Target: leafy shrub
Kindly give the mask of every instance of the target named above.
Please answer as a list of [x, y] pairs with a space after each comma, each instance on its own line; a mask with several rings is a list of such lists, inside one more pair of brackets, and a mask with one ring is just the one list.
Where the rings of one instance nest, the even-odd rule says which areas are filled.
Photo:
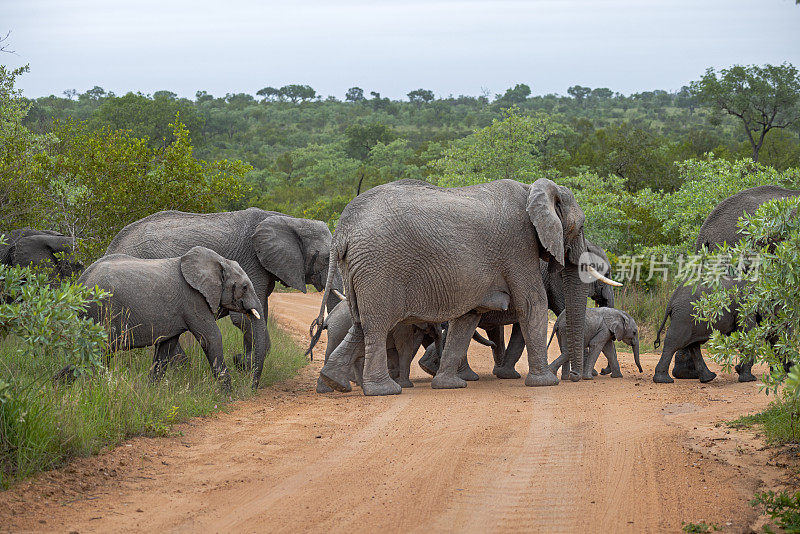
[[778, 526], [788, 533], [800, 533], [800, 491], [792, 494], [785, 491], [779, 492], [770, 491], [757, 493], [751, 503], [754, 507], [760, 505], [764, 507], [765, 511], [773, 520], [777, 520]]

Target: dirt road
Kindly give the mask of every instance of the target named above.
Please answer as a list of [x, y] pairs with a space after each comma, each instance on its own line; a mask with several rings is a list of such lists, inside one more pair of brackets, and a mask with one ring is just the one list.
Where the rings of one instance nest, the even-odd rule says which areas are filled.
[[[746, 531], [757, 516], [747, 502], [763, 480], [771, 483], [780, 475], [752, 435], [714, 424], [762, 408], [767, 401], [754, 384], [738, 384], [734, 376], [722, 374], [707, 386], [691, 380], [662, 386], [650, 382], [657, 355], [643, 354], [644, 375], [637, 373], [630, 354], [622, 354], [623, 379], [600, 378], [546, 388], [526, 388], [521, 380], [500, 381], [491, 375], [490, 350], [472, 343], [469, 360], [482, 379], [461, 390], [430, 390], [430, 378], [414, 365], [415, 388], [389, 398], [365, 398], [358, 388], [350, 394], [317, 395], [312, 390], [320, 364], [317, 360], [292, 381], [260, 392], [255, 399], [237, 404], [231, 412], [179, 426], [180, 436], [162, 439], [134, 439], [99, 457], [75, 461], [65, 468], [44, 474], [0, 496], [0, 529], [93, 532], [302, 532], [343, 531], [388, 532], [407, 531], [676, 532], [684, 521], [715, 523], [730, 532]], [[319, 296], [293, 293], [272, 295], [269, 311], [287, 328], [305, 341], [309, 323], [318, 311]], [[522, 360], [517, 367], [523, 374], [528, 368]]]

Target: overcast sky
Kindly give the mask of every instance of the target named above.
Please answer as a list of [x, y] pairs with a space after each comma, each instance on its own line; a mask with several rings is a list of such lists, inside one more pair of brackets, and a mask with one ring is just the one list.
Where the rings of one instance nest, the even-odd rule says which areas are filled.
[[29, 97], [58, 94], [71, 87], [81, 92], [97, 84], [120, 95], [132, 90], [150, 93], [164, 88], [190, 98], [200, 89], [220, 97], [229, 92], [255, 93], [261, 87], [294, 83], [309, 84], [322, 94], [343, 98], [346, 89], [355, 85], [396, 99], [417, 88], [432, 89], [438, 96], [502, 92], [517, 83], [528, 83], [535, 94], [564, 93], [570, 85], [605, 87], [624, 93], [656, 89], [677, 90], [712, 66], [790, 62], [800, 67], [800, 7], [792, 0], [501, 0], [486, 1], [432, 0], [267, 1], [253, 0], [0, 0], [0, 31], [12, 30], [9, 42], [16, 55], [1, 54], [0, 62], [15, 66], [29, 63], [31, 71], [17, 83]]

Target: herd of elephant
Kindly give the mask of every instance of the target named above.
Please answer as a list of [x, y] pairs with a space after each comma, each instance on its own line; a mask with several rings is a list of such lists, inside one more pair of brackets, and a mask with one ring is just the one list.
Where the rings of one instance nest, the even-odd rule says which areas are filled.
[[[325, 223], [252, 208], [232, 212], [198, 214], [170, 211], [156, 213], [126, 226], [112, 241], [103, 257], [86, 268], [73, 258], [73, 239], [51, 231], [18, 229], [6, 234], [0, 249], [0, 263], [10, 265], [52, 264], [54, 279], [80, 273], [79, 282], [106, 290], [112, 294], [86, 313], [108, 329], [110, 354], [119, 349], [155, 346], [150, 376], [157, 381], [168, 367], [187, 360], [178, 338], [189, 331], [199, 342], [221, 387], [230, 388], [230, 376], [223, 357], [222, 337], [215, 320], [228, 315], [244, 336], [244, 353], [233, 356], [236, 367], [252, 371], [252, 386], [257, 388], [270, 341], [266, 325], [269, 298], [277, 282], [305, 293], [307, 284], [324, 293], [320, 313], [311, 326], [310, 354], [324, 329], [328, 330], [328, 344], [316, 391], [350, 391], [355, 381], [366, 395], [396, 394], [413, 385], [409, 378], [411, 362], [421, 346], [426, 350], [418, 365], [432, 376], [432, 388], [459, 388], [478, 378], [467, 360], [467, 347], [473, 338], [493, 349], [495, 377], [506, 379], [521, 378], [515, 367], [525, 347], [528, 360], [527, 386], [556, 385], [560, 379], [592, 379], [601, 351], [609, 361], [601, 373], [622, 376], [613, 341], [629, 343], [640, 372], [638, 327], [629, 314], [615, 308], [606, 252], [584, 238], [585, 216], [570, 190], [544, 178], [530, 184], [504, 180], [458, 188], [442, 188], [408, 179], [381, 185], [359, 195], [344, 208], [333, 236]], [[672, 382], [668, 369], [675, 354], [673, 377], [712, 380], [716, 375], [706, 367], [699, 347], [710, 338], [710, 325], [727, 335], [749, 321], [739, 321], [735, 305], [714, 325], [694, 321], [692, 304], [703, 289], [676, 288], [657, 334], [656, 347], [667, 318], [671, 319], [653, 381]], [[762, 185], [739, 193], [721, 202], [703, 223], [695, 248], [738, 241], [738, 218], [770, 199], [800, 195], [800, 191]], [[547, 362], [548, 308], [558, 316], [553, 330], [563, 353], [553, 362]], [[746, 357], [736, 368], [740, 381], [756, 380]], [[508, 345], [504, 337], [504, 326], [513, 325]], [[587, 296], [597, 304], [587, 309]]]

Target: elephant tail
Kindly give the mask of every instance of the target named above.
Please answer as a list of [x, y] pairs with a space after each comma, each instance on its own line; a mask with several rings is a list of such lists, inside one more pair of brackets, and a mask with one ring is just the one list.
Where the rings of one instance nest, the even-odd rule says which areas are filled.
[[309, 332], [311, 339], [309, 347], [305, 353], [313, 361], [313, 349], [321, 337], [322, 331], [325, 327], [325, 313], [327, 300], [333, 288], [333, 281], [338, 265], [339, 254], [336, 246], [332, 244], [330, 252], [329, 263], [329, 268], [319, 314], [310, 325]]
[[472, 339], [481, 344], [488, 347], [492, 348], [496, 348], [496, 344], [483, 336], [476, 330], [473, 334]]
[[653, 346], [655, 351], [661, 344], [660, 337], [662, 331], [666, 323], [667, 319], [671, 314], [671, 302], [667, 307], [661, 324], [657, 332], [655, 340]]

